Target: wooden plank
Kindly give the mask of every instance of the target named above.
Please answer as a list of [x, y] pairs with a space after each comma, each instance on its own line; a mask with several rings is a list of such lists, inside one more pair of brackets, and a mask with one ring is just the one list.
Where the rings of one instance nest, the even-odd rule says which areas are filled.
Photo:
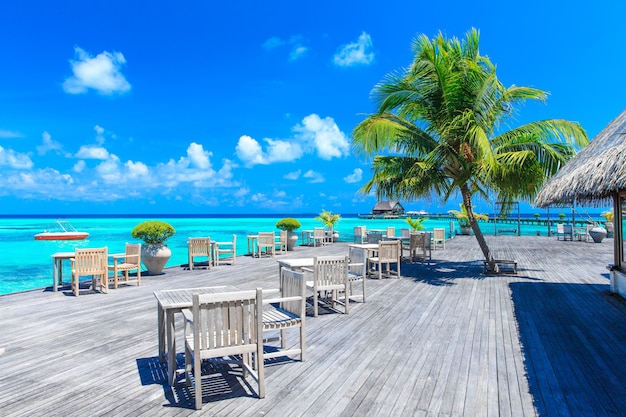
[[[481, 253], [473, 237], [460, 236], [446, 242], [446, 249], [434, 251], [432, 261], [402, 265], [403, 279], [394, 280], [367, 279], [367, 303], [353, 302], [349, 315], [329, 311], [316, 319], [307, 316], [307, 362], [273, 360], [266, 365], [266, 398], [259, 401], [239, 377], [216, 378], [213, 386], [229, 389], [229, 393], [205, 403], [199, 415], [243, 416], [264, 415], [299, 416], [355, 416], [368, 415], [455, 416], [620, 415], [626, 408], [626, 363], [626, 301], [609, 293], [605, 265], [612, 262], [612, 240], [597, 244], [543, 237], [499, 236], [487, 239], [498, 258], [518, 260], [518, 275], [483, 275]], [[99, 415], [169, 416], [194, 413], [191, 392], [181, 383], [172, 388], [164, 386], [165, 367], [157, 361], [156, 301], [152, 292], [166, 289], [229, 285], [245, 290], [278, 287], [278, 264], [273, 258], [238, 257], [236, 264], [190, 271], [180, 267], [167, 268], [164, 275], [143, 277], [141, 286], [124, 286], [106, 295], [84, 289], [77, 299], [67, 291], [33, 291], [0, 297], [0, 414], [4, 416], [61, 414], [66, 416]], [[318, 247], [300, 247], [276, 259], [309, 257], [318, 254], [347, 254], [347, 242]], [[182, 361], [182, 320], [177, 321], [178, 364]]]

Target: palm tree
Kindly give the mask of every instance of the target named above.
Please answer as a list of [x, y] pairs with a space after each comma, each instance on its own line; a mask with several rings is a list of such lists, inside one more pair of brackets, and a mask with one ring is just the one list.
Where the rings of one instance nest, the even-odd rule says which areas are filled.
[[515, 113], [515, 106], [527, 100], [545, 101], [548, 93], [534, 88], [512, 86], [507, 88], [497, 79], [495, 67], [488, 58], [479, 54], [479, 31], [470, 29], [463, 40], [445, 38], [441, 33], [432, 40], [422, 34], [413, 41], [414, 61], [408, 69], [390, 74], [374, 88], [372, 94], [378, 105], [378, 111], [361, 122], [353, 131], [353, 143], [356, 153], [362, 156], [373, 156], [373, 176], [360, 190], [366, 194], [375, 190], [378, 197], [410, 200], [437, 194], [445, 203], [451, 196], [460, 194], [472, 229], [487, 262], [493, 258], [477, 223], [472, 207], [472, 197], [477, 194], [488, 200], [490, 195], [496, 195], [506, 211], [516, 199], [530, 201], [546, 179], [554, 174], [575, 153], [575, 149], [589, 143], [586, 134], [579, 124], [564, 120], [541, 120], [507, 130], [505, 124]]

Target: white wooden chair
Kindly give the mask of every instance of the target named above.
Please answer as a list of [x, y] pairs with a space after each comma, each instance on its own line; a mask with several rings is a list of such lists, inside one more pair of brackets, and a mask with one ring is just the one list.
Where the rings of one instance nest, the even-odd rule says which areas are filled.
[[561, 240], [561, 236], [564, 240], [568, 240], [567, 238], [569, 235], [569, 240], [573, 240], [573, 229], [572, 225], [559, 223], [557, 225], [557, 240]]
[[433, 231], [433, 248], [436, 250], [439, 245], [445, 250], [445, 228], [434, 228]]
[[[276, 290], [278, 297], [269, 296], [270, 292], [264, 292], [263, 307], [263, 332], [281, 332], [279, 337], [264, 337], [263, 343], [280, 341], [280, 347], [271, 353], [264, 350], [263, 359], [293, 355], [299, 355], [301, 361], [306, 361], [306, 335], [305, 328], [306, 306], [306, 283], [302, 272], [297, 272], [287, 268], [281, 268], [280, 290]], [[289, 329], [299, 329], [299, 346], [288, 349], [287, 340], [287, 334]]]
[[[312, 272], [313, 280], [306, 282], [307, 287], [313, 290], [313, 301], [314, 317], [318, 317], [318, 304], [322, 291], [327, 296], [330, 292], [330, 297], [331, 307], [336, 309], [336, 305], [343, 304], [345, 314], [349, 314], [349, 298], [348, 263], [348, 255], [344, 256], [322, 256], [314, 257], [314, 263], [313, 270], [303, 269]], [[345, 300], [341, 301], [339, 298], [342, 292]]]
[[219, 265], [225, 263], [231, 263], [231, 265], [235, 265], [236, 257], [236, 236], [237, 235], [233, 234], [233, 240], [230, 242], [226, 241], [213, 243], [214, 247], [214, 264]]
[[380, 242], [383, 238], [382, 233], [378, 232], [370, 232], [368, 233], [367, 234], [367, 243], [371, 243], [376, 244]]
[[409, 228], [401, 228], [400, 230], [402, 239], [403, 238], [409, 238], [411, 231]]
[[[194, 386], [195, 408], [202, 409], [202, 360], [231, 357], [229, 361], [241, 364], [244, 379], [248, 373], [258, 382], [258, 398], [264, 398], [265, 394], [264, 368], [262, 336], [263, 332], [262, 317], [262, 289], [258, 290], [211, 294], [194, 294], [192, 309], [182, 310], [185, 317], [185, 371], [187, 386]], [[194, 380], [192, 384], [191, 372], [193, 372]], [[239, 355], [236, 359], [232, 359], [234, 355]]]
[[349, 298], [354, 298], [354, 286], [361, 283], [361, 296], [362, 302], [366, 302], [366, 286], [367, 264], [367, 250], [356, 248], [350, 248], [349, 253], [348, 278], [349, 284]]
[[189, 269], [192, 270], [194, 269], [194, 259], [198, 257], [207, 258], [207, 268], [211, 269], [210, 268], [211, 262], [211, 241], [210, 237], [205, 237], [201, 238], [189, 238], [187, 243], [188, 247], [188, 261]]
[[268, 254], [274, 257], [275, 255], [275, 251], [276, 241], [274, 232], [259, 232], [258, 236], [258, 240], [259, 258], [264, 254]]
[[[110, 255], [113, 259], [113, 265], [108, 265], [108, 270], [113, 272], [113, 276], [108, 279], [107, 285], [104, 286], [104, 292], [108, 292], [108, 286], [111, 280], [113, 281], [113, 288], [117, 289], [120, 282], [128, 285], [131, 282], [136, 282], [139, 287], [141, 280], [141, 244], [132, 244], [126, 243], [125, 253], [115, 254]], [[136, 275], [132, 280], [128, 273], [133, 270], [137, 271]], [[124, 272], [124, 280], [119, 279], [119, 273]]]
[[92, 289], [96, 289], [99, 281], [101, 291], [108, 287], [108, 250], [106, 246], [102, 248], [90, 248], [76, 249], [74, 257], [70, 258], [71, 264], [71, 289], [75, 296], [79, 296], [80, 292], [80, 276], [92, 276]]
[[[370, 265], [375, 265], [378, 270], [378, 278], [382, 280], [382, 274], [383, 266], [386, 265], [387, 274], [388, 278], [394, 276], [398, 279], [401, 275], [400, 269], [401, 245], [400, 241], [394, 240], [390, 241], [382, 241], [379, 243], [378, 256], [372, 257], [368, 259]], [[394, 274], [390, 267], [392, 263], [397, 265], [397, 270]]]
[[313, 240], [313, 245], [314, 247], [319, 245], [322, 246], [326, 244], [326, 230], [322, 227], [315, 227], [313, 231], [312, 242]]
[[281, 254], [285, 254], [287, 251], [287, 249], [288, 231], [284, 230], [281, 230], [279, 236], [276, 236], [275, 251], [277, 248], [277, 251]]
[[362, 244], [367, 241], [366, 228], [366, 226], [355, 226], [354, 229], [354, 242], [357, 243]]
[[[420, 251], [422, 252], [422, 257], [425, 257], [425, 247], [423, 242], [424, 238], [424, 234], [419, 232], [409, 233], [409, 242], [402, 242], [402, 257], [409, 262], [414, 262], [417, 257], [417, 252]], [[405, 255], [406, 251], [409, 254]]]

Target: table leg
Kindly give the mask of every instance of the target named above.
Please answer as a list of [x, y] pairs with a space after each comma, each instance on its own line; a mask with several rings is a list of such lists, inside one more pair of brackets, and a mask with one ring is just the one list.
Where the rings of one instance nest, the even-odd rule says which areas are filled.
[[57, 292], [58, 290], [58, 282], [57, 282], [59, 274], [59, 268], [58, 264], [60, 261], [56, 259], [53, 259], [53, 292]]
[[165, 360], [166, 351], [165, 340], [165, 321], [164, 312], [161, 306], [159, 304], [158, 307], [158, 352], [159, 362], [164, 364]]
[[168, 382], [170, 386], [174, 385], [175, 381], [176, 365], [176, 354], [175, 331], [175, 321], [174, 313], [170, 308], [166, 313], [166, 336], [167, 340]]

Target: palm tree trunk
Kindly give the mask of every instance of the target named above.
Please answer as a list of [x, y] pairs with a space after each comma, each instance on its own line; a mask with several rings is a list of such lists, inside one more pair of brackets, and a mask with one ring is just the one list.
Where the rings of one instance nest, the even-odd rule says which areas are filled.
[[477, 241], [486, 261], [490, 263], [490, 268], [497, 272], [497, 265], [492, 261], [494, 260], [490, 250], [474, 215], [472, 208], [471, 194], [467, 185], [461, 186], [461, 193], [464, 205], [468, 215], [468, 219]]

